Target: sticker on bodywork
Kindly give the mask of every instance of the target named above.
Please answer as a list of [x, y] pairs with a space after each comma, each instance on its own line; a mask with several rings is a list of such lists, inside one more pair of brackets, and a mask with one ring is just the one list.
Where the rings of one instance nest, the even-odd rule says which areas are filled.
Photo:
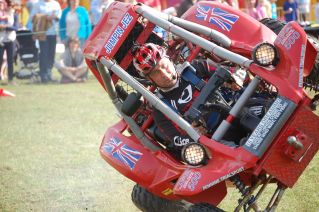
[[132, 22], [133, 18], [129, 13], [126, 13], [121, 21], [121, 25], [118, 25], [113, 33], [107, 42], [104, 47], [105, 47], [107, 53], [110, 54], [113, 49], [116, 45], [119, 40], [119, 39], [123, 34], [125, 30], [126, 28], [127, 30], [128, 25]]
[[305, 54], [306, 46], [303, 44], [301, 47], [300, 63], [299, 66], [299, 77], [298, 84], [299, 88], [302, 88], [303, 86], [303, 74], [304, 68]]
[[283, 46], [288, 50], [295, 44], [296, 40], [300, 38], [300, 34], [291, 26], [283, 29], [279, 34], [276, 40], [276, 42], [280, 43]]
[[170, 188], [165, 189], [163, 192], [162, 190], [162, 195], [163, 193], [166, 197], [167, 196], [171, 194], [173, 194], [173, 190]]
[[198, 6], [197, 9], [196, 19], [202, 20], [215, 25], [223, 30], [225, 30], [229, 32], [234, 24], [236, 23], [239, 18], [239, 16], [227, 12], [219, 8], [216, 8], [208, 6]]
[[122, 163], [127, 166], [132, 170], [133, 170], [137, 162], [139, 161], [143, 154], [140, 152], [131, 148], [122, 142], [119, 138], [114, 137], [110, 139], [110, 141], [103, 146], [103, 150], [107, 153], [112, 155], [114, 158], [118, 160]]
[[203, 190], [206, 190], [211, 187], [231, 177], [243, 171], [244, 171], [244, 167], [240, 167], [240, 168], [227, 174], [228, 175], [225, 175], [218, 179], [213, 181], [210, 183], [202, 187]]
[[258, 125], [254, 131], [245, 144], [245, 146], [254, 149], [252, 150], [257, 150], [260, 145], [264, 140], [266, 137], [270, 132], [272, 128], [276, 123], [284, 112], [288, 106], [288, 102], [282, 99], [278, 98], [277, 98], [272, 105], [269, 110]]
[[182, 190], [189, 189], [190, 191], [194, 191], [197, 184], [198, 184], [199, 180], [201, 177], [201, 173], [199, 172], [193, 172], [189, 170], [187, 170], [182, 176], [178, 181], [176, 185], [176, 189], [178, 190]]

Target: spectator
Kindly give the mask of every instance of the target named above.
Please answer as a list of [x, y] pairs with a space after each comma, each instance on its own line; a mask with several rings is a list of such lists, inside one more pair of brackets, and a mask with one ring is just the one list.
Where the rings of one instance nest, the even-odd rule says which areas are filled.
[[306, 24], [305, 21], [306, 23], [309, 19], [310, 7], [310, 0], [297, 0], [299, 12], [300, 18], [300, 20], [302, 24]]
[[236, 9], [239, 9], [239, 4], [238, 0], [226, 0], [225, 3], [226, 1], [228, 5]]
[[277, 5], [276, 4], [277, 0], [270, 0], [271, 6], [271, 18], [273, 19], [277, 19]]
[[67, 6], [67, 0], [58, 0], [58, 1], [60, 5], [61, 9], [65, 9]]
[[84, 7], [87, 11], [90, 11], [90, 4], [91, 0], [80, 0], [79, 5]]
[[32, 11], [35, 6], [38, 2], [40, 0], [29, 0], [28, 2], [27, 0], [26, 7], [29, 14], [29, 16], [28, 21], [26, 25], [27, 29], [32, 30], [32, 19], [31, 17]]
[[114, 2], [114, 0], [92, 0], [91, 3], [90, 7], [91, 11], [92, 22], [93, 28], [99, 21], [104, 11], [104, 10], [108, 8], [110, 4]]
[[72, 38], [76, 38], [80, 39], [81, 47], [85, 44], [84, 43], [91, 33], [92, 27], [88, 12], [87, 11], [84, 7], [80, 6], [79, 5], [79, 0], [68, 0], [68, 7], [63, 10], [59, 25], [60, 27], [60, 37], [62, 41], [66, 44], [68, 39], [72, 37]]
[[22, 3], [18, 1], [13, 1], [12, 8], [14, 9], [15, 13], [18, 17], [17, 17], [19, 21], [18, 27], [20, 28], [24, 28], [26, 26], [29, 16], [28, 12], [27, 11], [27, 10], [24, 5], [20, 4]]
[[257, 20], [260, 20], [264, 18], [269, 17], [267, 14], [267, 9], [265, 5], [265, 1], [268, 1], [266, 0], [258, 0], [257, 3], [256, 9], [257, 15]]
[[180, 4], [175, 7], [176, 9], [177, 17], [181, 17], [186, 11], [196, 3], [196, 0], [183, 0]]
[[58, 2], [54, 0], [41, 0], [34, 5], [34, 9], [32, 10], [32, 14], [31, 16], [32, 20], [36, 20], [34, 18], [37, 14], [44, 18], [51, 23], [48, 28], [45, 32], [45, 39], [39, 41], [40, 50], [39, 59], [40, 72], [41, 82], [45, 83], [53, 81], [52, 78], [52, 69], [54, 62], [57, 38], [57, 30], [58, 22], [61, 16], [61, 10], [60, 6]]
[[161, 4], [160, 0], [137, 0], [137, 2], [139, 2], [151, 7], [154, 9], [159, 10], [157, 11], [161, 11]]
[[318, 25], [319, 21], [319, 0], [317, 0], [317, 3], [315, 5], [315, 12], [316, 22]]
[[259, 19], [259, 16], [257, 12], [256, 5], [256, 0], [248, 0], [247, 5], [247, 12], [249, 15], [257, 20]]
[[293, 0], [286, 0], [284, 3], [283, 7], [283, 11], [286, 23], [287, 22], [293, 21], [297, 21], [299, 20], [298, 3]]
[[262, 0], [264, 1], [263, 5], [264, 5], [266, 9], [266, 13], [267, 17], [271, 17], [272, 15], [272, 8], [270, 0]]
[[11, 3], [4, 0], [0, 0], [0, 67], [2, 67], [4, 62], [4, 52], [6, 51], [7, 58], [8, 76], [8, 83], [11, 84], [15, 85], [15, 82], [13, 82], [14, 70], [13, 71], [14, 53], [14, 48], [16, 36], [16, 31], [18, 27], [19, 21], [18, 23], [18, 19], [13, 10], [8, 3]]
[[65, 51], [61, 56], [60, 61], [56, 62], [55, 66], [61, 74], [62, 75], [61, 82], [62, 83], [78, 82], [82, 82], [86, 81], [87, 73], [87, 69], [82, 52], [80, 48], [80, 43], [78, 39], [76, 38], [70, 38], [68, 41], [67, 47]]

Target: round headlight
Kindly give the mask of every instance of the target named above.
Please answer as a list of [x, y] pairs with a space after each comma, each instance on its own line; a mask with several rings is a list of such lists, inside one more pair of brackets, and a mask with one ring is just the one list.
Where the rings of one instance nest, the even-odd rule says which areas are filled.
[[206, 163], [206, 159], [207, 159], [205, 150], [203, 146], [201, 144], [197, 143], [190, 143], [186, 145], [185, 145], [182, 150], [182, 158], [186, 163], [190, 165], [195, 166], [201, 165]]
[[254, 48], [252, 57], [255, 63], [262, 66], [276, 65], [278, 62], [278, 54], [277, 50], [272, 44], [268, 43], [263, 43], [259, 44]]

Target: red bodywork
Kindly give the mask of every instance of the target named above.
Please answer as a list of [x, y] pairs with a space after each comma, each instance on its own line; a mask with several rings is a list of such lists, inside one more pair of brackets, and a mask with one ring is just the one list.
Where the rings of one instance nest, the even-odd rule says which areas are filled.
[[[280, 60], [277, 66], [269, 68], [261, 67], [253, 63], [249, 68], [251, 72], [274, 86], [278, 89], [278, 94], [296, 104], [296, 109], [282, 128], [265, 153], [259, 158], [243, 147], [232, 148], [219, 143], [205, 136], [201, 136], [199, 142], [205, 146], [212, 156], [207, 165], [200, 167], [192, 167], [182, 164], [169, 155], [165, 150], [161, 150], [153, 152], [142, 145], [138, 138], [134, 135], [127, 136], [123, 134], [129, 127], [123, 119], [107, 130], [100, 148], [100, 154], [107, 162], [125, 176], [143, 186], [156, 195], [170, 199], [185, 199], [191, 202], [205, 202], [215, 205], [219, 204], [227, 194], [226, 179], [239, 173], [248, 186], [253, 178], [263, 172], [270, 174], [285, 186], [292, 187], [296, 182], [319, 148], [319, 119], [309, 108], [310, 101], [303, 89], [303, 77], [309, 75], [317, 53], [313, 46], [309, 42], [303, 29], [295, 23], [288, 23], [278, 36], [262, 24], [243, 13], [228, 6], [210, 2], [199, 2], [184, 14], [184, 19], [212, 28], [228, 36], [232, 41], [229, 50], [250, 58], [254, 47], [261, 42], [266, 41], [275, 45], [279, 52]], [[109, 8], [103, 18], [95, 28], [84, 49], [87, 63], [93, 73], [103, 86], [102, 79], [92, 61], [103, 58], [112, 59], [138, 20], [139, 16], [135, 11], [135, 6], [118, 2], [114, 2]], [[195, 18], [199, 6], [217, 8], [239, 17], [228, 31], [206, 21]], [[305, 148], [298, 150], [287, 144], [287, 137], [294, 135], [301, 141]], [[149, 22], [137, 39], [140, 43], [144, 43], [155, 25]], [[132, 61], [132, 55], [128, 52], [120, 64], [125, 70]], [[126, 160], [116, 155], [118, 150], [129, 152], [133, 158]], [[108, 149], [113, 140], [117, 141], [116, 146], [110, 153]], [[113, 82], [117, 82], [117, 76], [113, 75]], [[115, 32], [120, 25], [120, 33]], [[154, 140], [148, 135], [149, 140]], [[115, 39], [112, 43], [110, 39]]]

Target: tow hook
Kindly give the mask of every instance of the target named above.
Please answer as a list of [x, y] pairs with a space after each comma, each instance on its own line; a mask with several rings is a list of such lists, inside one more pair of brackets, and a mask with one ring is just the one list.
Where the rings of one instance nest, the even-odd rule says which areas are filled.
[[297, 149], [299, 150], [304, 148], [304, 145], [294, 136], [289, 136], [287, 139], [288, 143], [293, 146]]

